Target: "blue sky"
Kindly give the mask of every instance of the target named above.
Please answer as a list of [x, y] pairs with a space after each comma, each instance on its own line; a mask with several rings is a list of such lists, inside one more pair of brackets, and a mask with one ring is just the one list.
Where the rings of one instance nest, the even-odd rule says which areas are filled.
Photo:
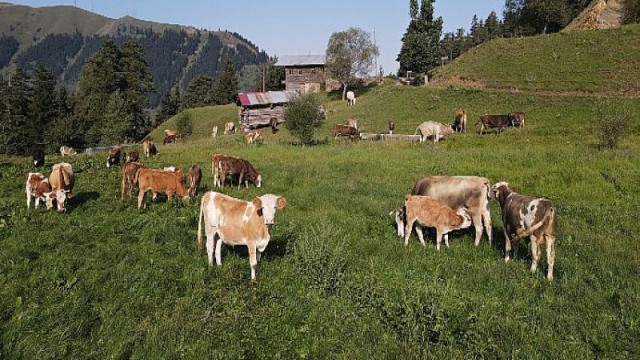
[[[36, 7], [59, 5], [73, 5], [113, 19], [129, 15], [139, 19], [158, 22], [193, 26], [200, 29], [215, 30], [228, 30], [240, 34], [271, 55], [324, 54], [331, 33], [354, 27], [358, 27], [375, 34], [375, 39], [380, 51], [378, 62], [385, 74], [397, 72], [398, 64], [395, 60], [400, 49], [402, 36], [409, 22], [409, 0], [348, 0], [344, 1], [334, 0], [315, 1], [307, 0], [247, 0], [243, 1], [229, 0], [199, 0], [195, 1], [157, 0], [50, 0], [19, 1], [3, 0], [8, 2]], [[504, 0], [435, 0], [435, 16], [443, 16], [445, 33], [462, 27], [468, 32], [473, 15], [477, 14], [480, 19], [485, 19], [492, 10], [502, 17]]]

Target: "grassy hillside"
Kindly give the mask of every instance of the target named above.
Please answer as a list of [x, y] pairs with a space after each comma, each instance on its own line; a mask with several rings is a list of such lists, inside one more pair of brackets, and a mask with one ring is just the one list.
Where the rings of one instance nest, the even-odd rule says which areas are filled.
[[[383, 131], [389, 118], [397, 121], [399, 133], [412, 133], [419, 122], [429, 119], [449, 122], [455, 108], [465, 107], [473, 116], [485, 112], [527, 111], [526, 127], [495, 135], [454, 134], [437, 144], [331, 140], [324, 146], [296, 147], [284, 127], [275, 135], [265, 131], [265, 143], [249, 147], [238, 134], [210, 139], [211, 127], [236, 118], [236, 109], [230, 106], [191, 110], [196, 134], [176, 145], [159, 146], [160, 155], [144, 162], [147, 167], [199, 164], [204, 169], [203, 190], [211, 190], [210, 156], [216, 151], [248, 158], [264, 178], [263, 188], [227, 189], [223, 192], [245, 200], [268, 192], [285, 196], [288, 206], [278, 212], [270, 244], [251, 283], [246, 249], [224, 247], [222, 268], [210, 268], [195, 248], [199, 197], [189, 204], [161, 199], [137, 211], [134, 199], [119, 200], [120, 173], [104, 166], [106, 153], [69, 158], [77, 174], [76, 196], [67, 215], [25, 208], [24, 183], [31, 159], [0, 157], [0, 358], [201, 358], [203, 353], [215, 358], [518, 358], [547, 359], [634, 358], [639, 355], [640, 293], [640, 226], [635, 218], [640, 206], [639, 129], [638, 120], [618, 150], [599, 151], [591, 122], [598, 106], [593, 98], [466, 90], [395, 87], [387, 84], [360, 95], [356, 107], [328, 99], [329, 118], [316, 137], [330, 139], [330, 126], [355, 114], [364, 131]], [[521, 193], [550, 198], [558, 209], [559, 218], [555, 281], [544, 280], [545, 261], [537, 274], [531, 275], [527, 246], [522, 246], [519, 258], [507, 264], [502, 260], [503, 240], [499, 208], [491, 201], [494, 243], [491, 247], [485, 238], [476, 249], [471, 231], [453, 233], [450, 248], [436, 252], [433, 232], [428, 232], [429, 246], [422, 248], [414, 233], [407, 248], [397, 236], [389, 211], [399, 204], [418, 178], [433, 174], [487, 176], [492, 182], [508, 181]], [[640, 99], [612, 98], [606, 100], [615, 107], [640, 108]], [[49, 154], [46, 166], [63, 159]], [[161, 143], [158, 131], [152, 135]]]
[[488, 42], [468, 51], [453, 62], [435, 71], [435, 82], [462, 81], [484, 87], [501, 89], [518, 90], [573, 91], [592, 93], [606, 93], [627, 94], [637, 96], [640, 92], [640, 83], [638, 77], [640, 66], [640, 25], [632, 25], [616, 29], [596, 31], [575, 31], [543, 36], [515, 39], [500, 39]]

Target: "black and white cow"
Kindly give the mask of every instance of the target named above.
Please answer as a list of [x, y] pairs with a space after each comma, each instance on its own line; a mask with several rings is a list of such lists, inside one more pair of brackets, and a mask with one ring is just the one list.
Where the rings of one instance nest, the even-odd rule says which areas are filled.
[[531, 244], [532, 260], [531, 271], [536, 272], [540, 256], [539, 246], [546, 242], [546, 251], [548, 268], [547, 273], [547, 279], [552, 281], [555, 256], [556, 228], [556, 211], [550, 200], [542, 198], [534, 198], [518, 194], [505, 182], [498, 182], [491, 189], [491, 196], [496, 199], [501, 209], [505, 241], [505, 262], [509, 261], [512, 247], [511, 242], [514, 241], [514, 257], [517, 253], [518, 241], [523, 238], [529, 236]]
[[34, 166], [36, 167], [40, 167], [44, 165], [45, 159], [45, 154], [43, 150], [41, 149], [36, 149], [33, 153], [33, 158], [32, 156]]

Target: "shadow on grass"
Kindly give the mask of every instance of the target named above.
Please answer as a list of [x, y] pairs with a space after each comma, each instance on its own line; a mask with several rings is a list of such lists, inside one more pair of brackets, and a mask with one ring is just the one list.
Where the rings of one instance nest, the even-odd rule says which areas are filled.
[[72, 201], [73, 207], [68, 208], [67, 212], [72, 212], [76, 210], [74, 209], [80, 208], [86, 203], [88, 202], [97, 200], [100, 196], [99, 192], [93, 191], [89, 191], [91, 192], [81, 192], [73, 195], [76, 195], [71, 199], [70, 200]]

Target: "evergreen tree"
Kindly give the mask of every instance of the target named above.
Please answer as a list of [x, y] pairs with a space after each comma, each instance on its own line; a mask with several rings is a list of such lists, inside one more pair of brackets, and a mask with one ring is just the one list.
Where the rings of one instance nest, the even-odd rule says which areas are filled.
[[420, 73], [425, 73], [432, 69], [440, 64], [440, 57], [442, 52], [440, 48], [440, 39], [442, 32], [443, 21], [441, 17], [434, 19], [433, 14], [433, 4], [436, 0], [421, 0], [420, 9], [416, 17], [412, 8], [412, 17], [406, 32], [403, 36], [401, 49], [396, 60], [401, 64], [398, 73], [399, 77], [405, 75], [407, 71], [412, 71]]
[[207, 101], [212, 88], [213, 79], [207, 75], [201, 74], [192, 79], [189, 83], [185, 92], [182, 102], [182, 108], [185, 109], [204, 106], [213, 104]]
[[231, 56], [227, 53], [224, 60], [224, 68], [222, 73], [212, 90], [210, 97], [212, 100], [213, 104], [219, 105], [223, 105], [235, 102], [238, 91], [238, 82]]
[[110, 96], [110, 98], [106, 108], [106, 112], [101, 134], [100, 141], [101, 145], [108, 146], [122, 143], [129, 139], [127, 137], [132, 125], [136, 120], [134, 114], [130, 112], [129, 105], [124, 94], [119, 91], [115, 91]]
[[22, 69], [18, 67], [11, 76], [3, 96], [3, 111], [0, 118], [0, 152], [10, 154], [25, 154], [29, 152], [33, 143], [37, 141], [37, 135], [33, 133], [35, 129], [30, 126], [30, 112], [32, 92], [28, 77]]
[[34, 136], [34, 144], [42, 144], [45, 140], [45, 131], [57, 115], [56, 96], [56, 83], [52, 74], [48, 71], [42, 65], [38, 65], [33, 78], [33, 93], [30, 112], [31, 114], [31, 125]]
[[148, 65], [143, 58], [144, 47], [135, 41], [131, 40], [124, 43], [122, 47], [121, 65], [124, 77], [123, 80], [124, 85], [123, 94], [126, 106], [126, 110], [131, 119], [124, 136], [129, 140], [134, 141], [142, 138], [151, 129], [149, 118], [145, 111], [148, 105], [148, 94], [154, 91], [151, 73]]
[[178, 113], [180, 109], [180, 95], [177, 83], [174, 87], [172, 92], [164, 95], [161, 102], [160, 107], [157, 112], [156, 121], [160, 123], [170, 118]]

